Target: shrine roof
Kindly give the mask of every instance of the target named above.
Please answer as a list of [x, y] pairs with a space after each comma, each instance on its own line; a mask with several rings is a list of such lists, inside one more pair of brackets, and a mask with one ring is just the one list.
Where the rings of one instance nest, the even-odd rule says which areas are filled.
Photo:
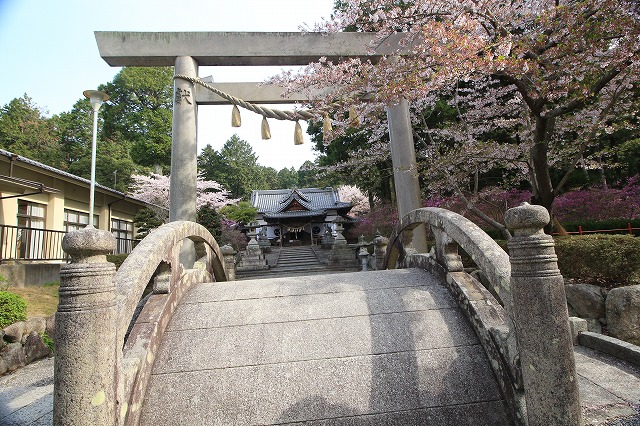
[[321, 214], [325, 214], [327, 210], [333, 209], [338, 210], [348, 210], [352, 207], [351, 203], [340, 201], [337, 191], [330, 187], [325, 188], [301, 188], [270, 190], [260, 190], [252, 191], [251, 200], [251, 204], [258, 209], [258, 213], [269, 214], [270, 218], [276, 213], [295, 213], [291, 211], [286, 211], [288, 206], [295, 202], [305, 209], [305, 212], [312, 212], [316, 215]]
[[264, 220], [275, 219], [300, 218], [307, 217], [322, 217], [326, 216], [326, 212], [323, 210], [315, 210], [313, 211], [297, 211], [275, 212], [268, 212], [263, 215]]

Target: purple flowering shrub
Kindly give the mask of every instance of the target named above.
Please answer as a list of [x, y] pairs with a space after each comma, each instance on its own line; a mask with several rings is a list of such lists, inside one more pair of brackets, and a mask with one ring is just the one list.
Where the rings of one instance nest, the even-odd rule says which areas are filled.
[[554, 202], [555, 214], [559, 221], [564, 222], [592, 221], [612, 219], [633, 219], [640, 218], [640, 176], [636, 175], [628, 180], [624, 186], [618, 189], [596, 187], [568, 192], [557, 197]]
[[[632, 176], [620, 189], [592, 187], [594, 188], [570, 191], [555, 198], [554, 205], [555, 215], [560, 222], [601, 221], [612, 219], [623, 219], [627, 220], [640, 219], [640, 175]], [[498, 188], [486, 188], [475, 196], [469, 196], [470, 201], [473, 201], [480, 210], [499, 223], [503, 223], [504, 215], [509, 208], [516, 207], [524, 201], [529, 201], [531, 197], [531, 191], [513, 189], [509, 190]], [[364, 235], [368, 238], [372, 238], [378, 228], [384, 236], [389, 236], [398, 219], [397, 210], [389, 205], [377, 206], [362, 218], [352, 230], [355, 235]], [[457, 196], [444, 197], [440, 196], [432, 196], [422, 201], [424, 207], [438, 207], [448, 209], [464, 216], [484, 229], [489, 229], [490, 225], [473, 214], [464, 202]]]
[[221, 234], [220, 239], [218, 242], [220, 246], [227, 244], [229, 244], [238, 252], [245, 249], [247, 245], [247, 240], [246, 235], [239, 230], [239, 224], [232, 220], [228, 219], [224, 216], [222, 216], [220, 221], [221, 225]]
[[388, 237], [398, 221], [398, 217], [397, 210], [389, 204], [383, 204], [385, 205], [376, 206], [367, 213], [360, 217], [360, 219], [351, 230], [351, 233], [356, 236], [364, 235], [368, 239], [373, 238], [378, 229], [381, 235]]

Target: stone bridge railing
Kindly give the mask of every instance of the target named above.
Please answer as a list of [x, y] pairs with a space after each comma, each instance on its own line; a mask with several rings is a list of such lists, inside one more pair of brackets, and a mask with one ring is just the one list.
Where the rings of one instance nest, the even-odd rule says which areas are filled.
[[[88, 228], [66, 234], [62, 247], [72, 258], [72, 262], [61, 269], [60, 303], [56, 316], [56, 352], [54, 378], [54, 425], [134, 425], [138, 423], [141, 406], [157, 350], [168, 322], [181, 298], [193, 284], [214, 281], [226, 281], [225, 265], [222, 254], [215, 240], [205, 228], [195, 223], [178, 221], [164, 225], [147, 236], [127, 258], [116, 274], [114, 265], [107, 262], [105, 255], [113, 249], [115, 240], [109, 232]], [[193, 266], [181, 263], [181, 254], [186, 241], [195, 255]], [[149, 287], [151, 291], [143, 298]]]
[[[510, 406], [516, 425], [581, 425], [577, 379], [562, 277], [558, 269], [553, 240], [541, 230], [549, 221], [548, 211], [540, 206], [532, 206], [526, 204], [508, 211], [505, 217], [506, 226], [515, 231], [515, 235], [508, 243], [511, 257], [480, 228], [465, 218], [453, 212], [438, 208], [425, 208], [414, 210], [402, 218], [390, 238], [385, 261], [387, 268], [406, 267], [418, 267], [428, 270], [445, 282], [469, 320], [488, 356], [503, 393]], [[413, 230], [424, 223], [431, 232], [434, 244], [429, 253], [417, 253], [412, 244]], [[460, 247], [468, 254], [482, 273], [484, 285], [467, 273], [458, 252]]]

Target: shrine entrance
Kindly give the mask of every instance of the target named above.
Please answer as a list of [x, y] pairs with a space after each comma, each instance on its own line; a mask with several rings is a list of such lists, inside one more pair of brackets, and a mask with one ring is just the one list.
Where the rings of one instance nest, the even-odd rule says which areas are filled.
[[[100, 56], [111, 66], [174, 66], [174, 99], [172, 123], [172, 147], [169, 221], [196, 221], [197, 141], [197, 105], [230, 103], [253, 111], [266, 117], [295, 121], [313, 118], [313, 114], [303, 110], [287, 111], [268, 111], [257, 104], [305, 102], [307, 98], [302, 93], [282, 98], [283, 89], [276, 86], [265, 86], [254, 83], [217, 84], [215, 88], [198, 77], [199, 66], [307, 65], [320, 59], [337, 62], [353, 57], [377, 63], [382, 57], [410, 54], [410, 49], [402, 43], [407, 34], [398, 33], [380, 40], [375, 33], [334, 33], [192, 32], [157, 33], [141, 32], [97, 32], [95, 34]], [[405, 98], [386, 106], [389, 127], [390, 143], [398, 210], [400, 217], [422, 206], [409, 110], [409, 104]], [[423, 225], [414, 229], [413, 245], [419, 251], [427, 251], [426, 236]]]

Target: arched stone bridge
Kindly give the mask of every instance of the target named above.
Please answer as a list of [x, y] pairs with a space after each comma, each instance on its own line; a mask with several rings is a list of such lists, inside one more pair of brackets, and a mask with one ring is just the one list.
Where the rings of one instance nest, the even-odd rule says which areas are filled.
[[[318, 425], [437, 425], [578, 424], [580, 417], [576, 375], [561, 280], [555, 262], [552, 242], [540, 230], [549, 216], [532, 206], [522, 206], [508, 212], [507, 222], [516, 233], [510, 244], [512, 259], [480, 229], [456, 213], [434, 208], [419, 209], [404, 217], [391, 237], [386, 256], [389, 270], [241, 282], [227, 281], [224, 260], [216, 242], [203, 227], [186, 221], [167, 224], [144, 239], [115, 274], [103, 256], [109, 249], [109, 236], [92, 229], [71, 234], [64, 246], [74, 261], [63, 269], [60, 296], [58, 345], [55, 371], [54, 424], [227, 425], [307, 424]], [[425, 222], [436, 243], [429, 254], [417, 254], [411, 245], [412, 229]], [[457, 252], [460, 245], [483, 273], [486, 287], [466, 273]], [[188, 269], [180, 261], [185, 241], [192, 240], [197, 261]], [[538, 327], [548, 327], [549, 333], [532, 338]], [[527, 300], [530, 291], [544, 292], [534, 300]], [[138, 304], [150, 282], [153, 291]]]

